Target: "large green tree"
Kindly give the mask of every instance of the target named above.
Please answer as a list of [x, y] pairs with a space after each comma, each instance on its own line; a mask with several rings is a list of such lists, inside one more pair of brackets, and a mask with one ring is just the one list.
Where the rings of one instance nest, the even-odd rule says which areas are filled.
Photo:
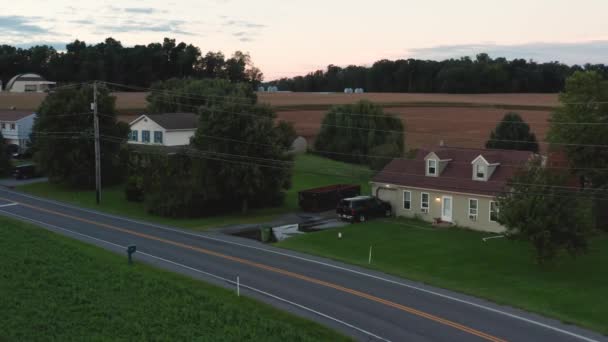
[[486, 143], [486, 148], [491, 149], [521, 150], [526, 151], [538, 152], [538, 143], [535, 134], [531, 132], [530, 127], [521, 117], [518, 113], [510, 112], [504, 115], [502, 120], [491, 133], [489, 139]]
[[11, 164], [10, 160], [6, 146], [6, 143], [3, 136], [1, 132], [0, 133], [0, 176], [4, 176], [8, 174], [9, 173], [11, 168]]
[[553, 145], [567, 152], [568, 158], [578, 175], [582, 176], [587, 184], [595, 188], [608, 186], [608, 174], [605, 170], [608, 166], [608, 136], [608, 80], [602, 78], [600, 74], [593, 72], [577, 72], [567, 80], [565, 91], [559, 95], [560, 105], [552, 114], [548, 136]]
[[[144, 200], [148, 211], [166, 216], [202, 216], [261, 207], [280, 205], [284, 199], [284, 191], [290, 187], [291, 180], [292, 156], [288, 153], [296, 133], [290, 124], [276, 120], [276, 114], [269, 106], [256, 104], [256, 97], [247, 84], [237, 84], [221, 80], [172, 80], [158, 86], [174, 96], [169, 102], [154, 94], [149, 97], [150, 105], [162, 111], [171, 111], [183, 108], [187, 105], [198, 112], [200, 119], [197, 131], [190, 145], [177, 150], [164, 148], [132, 149], [129, 166], [129, 181], [126, 190], [127, 197], [133, 200]], [[167, 102], [178, 107], [172, 108], [164, 107]]]
[[[93, 87], [86, 85], [76, 88], [61, 88], [48, 95], [38, 110], [33, 130], [36, 134], [34, 141], [35, 159], [40, 167], [48, 176], [50, 181], [80, 188], [92, 188], [95, 184], [94, 159], [93, 120], [90, 108], [93, 98]], [[116, 122], [115, 99], [106, 88], [100, 87], [98, 93], [98, 104], [101, 141], [101, 154], [102, 184], [107, 185], [120, 181], [123, 177], [123, 169], [121, 163], [121, 144], [126, 141], [129, 129], [127, 124]]]
[[290, 188], [291, 180], [292, 157], [288, 154], [291, 144], [287, 144], [286, 137], [291, 135], [290, 125], [285, 123], [275, 124], [276, 114], [268, 105], [253, 105], [230, 101], [201, 109], [199, 126], [191, 145], [198, 151], [198, 156], [205, 159], [205, 176], [209, 179], [213, 179], [217, 193], [221, 196], [230, 198], [240, 204], [242, 211], [246, 211], [251, 205], [277, 205], [283, 202], [284, 191]]
[[516, 174], [509, 182], [509, 190], [497, 198], [500, 205], [498, 221], [506, 227], [510, 235], [518, 239], [529, 241], [535, 249], [537, 260], [542, 263], [552, 260], [562, 251], [566, 251], [574, 256], [587, 251], [587, 235], [593, 226], [590, 197], [585, 194], [568, 187], [570, 174], [554, 169], [545, 168], [540, 158], [536, 158], [527, 167]]
[[384, 112], [382, 107], [369, 101], [361, 101], [355, 104], [336, 106], [330, 109], [323, 119], [321, 130], [315, 142], [315, 149], [321, 154], [333, 159], [349, 162], [368, 164], [377, 168], [388, 162], [391, 158], [402, 156], [404, 151], [404, 125], [400, 118], [394, 116]]
[[577, 72], [567, 80], [565, 90], [560, 96], [560, 106], [552, 113], [548, 135], [549, 140], [553, 143], [554, 147], [566, 153], [572, 169], [580, 178], [582, 187], [592, 188], [597, 195], [594, 202], [597, 226], [603, 229], [608, 229], [608, 202], [604, 199], [608, 193], [608, 125], [608, 80], [599, 73], [594, 71], [588, 72]]

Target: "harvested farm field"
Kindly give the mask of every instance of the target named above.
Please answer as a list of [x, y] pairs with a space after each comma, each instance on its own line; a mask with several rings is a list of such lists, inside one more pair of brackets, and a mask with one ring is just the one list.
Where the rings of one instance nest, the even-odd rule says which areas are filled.
[[[382, 104], [388, 112], [398, 114], [407, 124], [406, 145], [409, 149], [438, 144], [441, 139], [448, 145], [467, 147], [483, 147], [491, 131], [507, 111], [517, 111], [528, 122], [539, 140], [544, 140], [548, 126], [548, 120], [551, 110], [558, 105], [558, 94], [431, 94], [385, 93], [349, 94], [337, 93], [258, 93], [259, 102], [269, 104], [277, 109], [279, 118], [293, 123], [298, 134], [313, 142], [320, 129], [323, 116], [332, 105], [353, 103], [365, 99]], [[119, 121], [130, 122], [145, 110], [147, 92], [116, 92]], [[0, 93], [0, 109], [15, 107], [19, 109], [36, 109], [46, 95], [37, 93]], [[547, 147], [541, 143], [541, 149]]]
[[[259, 102], [269, 104], [280, 109], [296, 109], [304, 107], [320, 107], [310, 109], [325, 109], [332, 105], [353, 103], [363, 99], [387, 105], [398, 106], [438, 106], [445, 107], [454, 106], [465, 107], [469, 106], [478, 107], [536, 107], [540, 109], [558, 106], [558, 94], [423, 94], [401, 93], [378, 93], [356, 94], [330, 93], [258, 93]], [[20, 109], [36, 109], [47, 95], [42, 93], [12, 93], [0, 92], [0, 109], [5, 109], [14, 106]], [[148, 93], [142, 92], [117, 92], [113, 94], [117, 97], [116, 108], [122, 112], [127, 112], [135, 110], [143, 110], [146, 106], [146, 97]]]
[[[387, 108], [387, 112], [397, 115], [406, 123], [406, 148], [416, 148], [435, 145], [442, 139], [446, 145], [464, 147], [478, 148], [483, 147], [491, 132], [507, 111], [503, 109], [487, 108], [429, 107], [399, 107], [395, 108]], [[326, 111], [322, 110], [303, 110], [299, 111], [278, 111], [278, 118], [293, 123], [297, 133], [310, 141], [314, 140], [320, 129], [322, 121]], [[530, 124], [532, 131], [536, 134], [539, 141], [544, 140], [548, 129], [548, 120], [551, 111], [531, 110], [517, 110], [523, 119]], [[545, 144], [540, 144], [542, 151], [546, 148]]]
[[288, 108], [294, 106], [323, 106], [353, 103], [363, 99], [383, 104], [404, 105], [430, 105], [491, 106], [538, 107], [554, 107], [558, 105], [558, 94], [427, 94], [405, 93], [377, 93], [355, 94], [333, 93], [258, 93], [259, 102], [270, 104], [275, 107]]

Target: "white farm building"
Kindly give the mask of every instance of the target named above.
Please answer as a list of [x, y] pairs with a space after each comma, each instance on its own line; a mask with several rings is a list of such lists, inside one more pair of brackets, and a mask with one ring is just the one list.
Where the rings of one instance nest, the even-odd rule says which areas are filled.
[[6, 91], [19, 93], [26, 92], [44, 92], [50, 89], [57, 84], [54, 82], [48, 81], [38, 74], [30, 73], [26, 73], [17, 75], [10, 79], [6, 86]]
[[193, 113], [166, 113], [164, 114], [145, 114], [140, 116], [130, 123], [129, 144], [136, 144], [172, 146], [181, 146], [190, 144], [190, 138], [194, 136], [198, 123], [198, 116]]

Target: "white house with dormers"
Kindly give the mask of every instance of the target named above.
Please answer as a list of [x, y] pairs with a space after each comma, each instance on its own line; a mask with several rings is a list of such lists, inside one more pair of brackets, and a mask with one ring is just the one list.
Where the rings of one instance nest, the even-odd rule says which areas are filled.
[[163, 114], [143, 114], [129, 124], [130, 131], [128, 140], [129, 144], [159, 145], [164, 146], [180, 146], [189, 144], [196, 131], [198, 123], [198, 116], [193, 113], [167, 113]]
[[27, 148], [27, 144], [30, 139], [30, 137], [36, 114], [31, 111], [17, 110], [0, 110], [0, 132], [1, 132], [6, 144], [11, 145], [16, 145], [19, 152], [24, 152]]
[[504, 191], [508, 181], [520, 167], [524, 166], [535, 155], [531, 152], [523, 151], [438, 147], [431, 149], [420, 149], [413, 159], [396, 158], [374, 177], [371, 183], [373, 194], [381, 199], [391, 203], [394, 215], [408, 217], [417, 217], [430, 222], [443, 222], [489, 232], [502, 232], [506, 229], [497, 222], [500, 212], [499, 204], [495, 197]]

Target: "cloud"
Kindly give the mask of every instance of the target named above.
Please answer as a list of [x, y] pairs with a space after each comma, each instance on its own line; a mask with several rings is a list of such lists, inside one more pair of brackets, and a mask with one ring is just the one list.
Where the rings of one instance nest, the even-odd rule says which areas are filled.
[[230, 30], [234, 30], [237, 31], [230, 34], [241, 42], [252, 42], [254, 39], [266, 25], [256, 23], [244, 20], [236, 19], [231, 19], [225, 15], [220, 17], [225, 20], [222, 24], [222, 26], [230, 28]]
[[427, 48], [416, 48], [408, 50], [408, 57], [424, 59], [443, 60], [453, 58], [458, 58], [466, 56], [473, 57], [482, 52], [488, 53], [492, 58], [503, 57], [510, 59], [518, 58], [531, 59], [540, 62], [548, 62], [557, 61], [568, 64], [605, 63], [608, 59], [608, 40], [591, 41], [572, 43], [546, 42], [540, 42], [512, 45], [503, 45], [488, 43], [475, 44], [445, 45]]
[[40, 46], [44, 45], [53, 47], [55, 50], [59, 51], [63, 51], [65, 50], [68, 43], [64, 42], [48, 41], [33, 41], [29, 42], [26, 42], [10, 44], [13, 46], [19, 48], [27, 49], [34, 46]]
[[255, 23], [244, 20], [236, 20], [232, 19], [230, 20], [226, 20], [223, 24], [224, 26], [233, 27], [237, 27], [253, 29], [259, 29], [267, 27], [265, 26], [267, 25], [259, 24]]
[[151, 14], [156, 13], [159, 11], [157, 9], [153, 8], [124, 8], [123, 10], [128, 13], [143, 14]]
[[0, 32], [7, 33], [11, 35], [17, 35], [22, 36], [34, 34], [43, 34], [48, 33], [46, 29], [32, 22], [40, 22], [41, 18], [40, 17], [8, 16], [0, 16]]
[[172, 20], [165, 22], [159, 22], [152, 24], [147, 21], [125, 20], [119, 23], [111, 25], [99, 25], [98, 29], [111, 33], [132, 32], [161, 32], [188, 35], [193, 35], [193, 33], [185, 31], [182, 27], [185, 22], [180, 20]]

